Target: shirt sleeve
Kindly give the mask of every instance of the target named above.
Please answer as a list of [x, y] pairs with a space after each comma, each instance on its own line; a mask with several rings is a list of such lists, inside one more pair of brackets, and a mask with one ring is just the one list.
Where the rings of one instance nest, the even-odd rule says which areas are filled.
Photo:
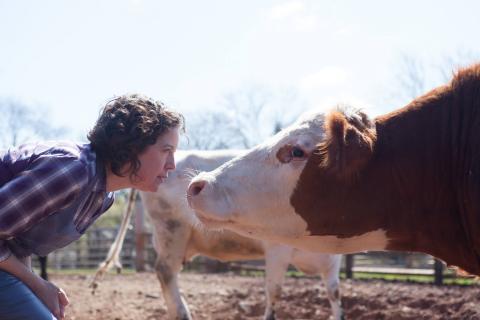
[[36, 223], [70, 204], [79, 194], [82, 188], [88, 184], [88, 172], [85, 164], [76, 158], [62, 157], [50, 157], [46, 159], [37, 160], [29, 169], [19, 174], [0, 188], [0, 261], [5, 260], [10, 254], [4, 241], [27, 230]]
[[10, 257], [11, 253], [4, 240], [0, 240], [0, 262], [5, 260]]

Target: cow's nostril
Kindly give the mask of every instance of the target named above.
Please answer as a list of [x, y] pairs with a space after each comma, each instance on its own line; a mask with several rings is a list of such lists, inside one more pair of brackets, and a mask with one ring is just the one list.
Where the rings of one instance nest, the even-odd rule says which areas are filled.
[[189, 188], [189, 192], [188, 192], [190, 196], [195, 196], [199, 194], [203, 189], [205, 187], [206, 183], [205, 181], [197, 181], [193, 183], [192, 183]]

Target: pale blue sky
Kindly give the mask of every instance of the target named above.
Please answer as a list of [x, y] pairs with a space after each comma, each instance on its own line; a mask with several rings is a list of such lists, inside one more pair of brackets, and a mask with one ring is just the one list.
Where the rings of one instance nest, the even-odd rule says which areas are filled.
[[[57, 0], [0, 0], [0, 98], [13, 98], [32, 105], [41, 105], [50, 110], [52, 123], [70, 128], [77, 136], [89, 129], [97, 117], [100, 108], [110, 97], [128, 92], [140, 92], [165, 102], [175, 109], [188, 114], [218, 107], [224, 95], [252, 85], [264, 86], [278, 91], [294, 89], [309, 107], [327, 107], [338, 102], [350, 102], [366, 109], [373, 115], [400, 107], [384, 102], [394, 89], [398, 63], [403, 53], [418, 58], [432, 68], [460, 52], [479, 53], [480, 1], [409, 0], [403, 1], [270, 1], [266, 0], [218, 1], [88, 0], [77, 1]], [[430, 83], [437, 83], [439, 79], [430, 79]]]

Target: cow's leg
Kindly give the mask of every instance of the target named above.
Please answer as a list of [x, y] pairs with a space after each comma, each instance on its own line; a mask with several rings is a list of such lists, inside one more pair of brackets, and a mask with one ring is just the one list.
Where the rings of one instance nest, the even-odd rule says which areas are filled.
[[[178, 275], [182, 268], [185, 257], [188, 240], [190, 236], [190, 231], [188, 226], [183, 225], [179, 222], [176, 228], [165, 228], [165, 224], [161, 223], [157, 224], [155, 234], [154, 232], [155, 249], [157, 253], [156, 265], [155, 267], [158, 279], [159, 279], [170, 319], [181, 320], [190, 320], [191, 316], [188, 307], [186, 303], [181, 295], [178, 284]], [[166, 224], [170, 226], [174, 223], [170, 222]]]
[[156, 270], [157, 276], [160, 282], [163, 294], [167, 307], [170, 318], [177, 320], [190, 320], [191, 316], [187, 305], [180, 292], [178, 284], [178, 274], [181, 270], [182, 262], [174, 262], [165, 260], [164, 257], [158, 257], [156, 261]]
[[285, 246], [279, 245], [267, 245], [265, 252], [265, 261], [266, 269], [265, 282], [267, 302], [264, 317], [265, 320], [276, 320], [275, 311], [275, 305], [281, 295], [281, 289], [284, 279], [291, 257], [291, 249]]
[[341, 255], [331, 255], [332, 259], [330, 264], [326, 268], [321, 271], [321, 276], [326, 288], [327, 296], [331, 306], [333, 318], [336, 320], [344, 320], [343, 310], [341, 306], [340, 285], [339, 275], [341, 260]]

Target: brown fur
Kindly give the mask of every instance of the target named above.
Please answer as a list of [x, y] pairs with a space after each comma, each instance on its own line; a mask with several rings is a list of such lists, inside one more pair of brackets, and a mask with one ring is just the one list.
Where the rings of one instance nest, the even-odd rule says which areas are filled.
[[[449, 84], [437, 88], [413, 101], [406, 107], [377, 118], [374, 127], [353, 121], [343, 112], [334, 112], [326, 120], [327, 139], [309, 159], [290, 200], [296, 211], [307, 222], [309, 231], [314, 235], [334, 235], [347, 238], [378, 230], [384, 230], [389, 240], [387, 250], [414, 251], [425, 252], [476, 275], [480, 275], [480, 64], [459, 71]], [[357, 178], [346, 182], [344, 178], [353, 175]]]
[[343, 112], [339, 110], [331, 113], [327, 116], [325, 124], [326, 130], [326, 141], [319, 145], [317, 153], [323, 158], [320, 164], [321, 167], [339, 178], [349, 178], [359, 173], [363, 167], [367, 164], [374, 152], [374, 144], [376, 139], [375, 130], [367, 116], [358, 110], [354, 116], [349, 117]]

